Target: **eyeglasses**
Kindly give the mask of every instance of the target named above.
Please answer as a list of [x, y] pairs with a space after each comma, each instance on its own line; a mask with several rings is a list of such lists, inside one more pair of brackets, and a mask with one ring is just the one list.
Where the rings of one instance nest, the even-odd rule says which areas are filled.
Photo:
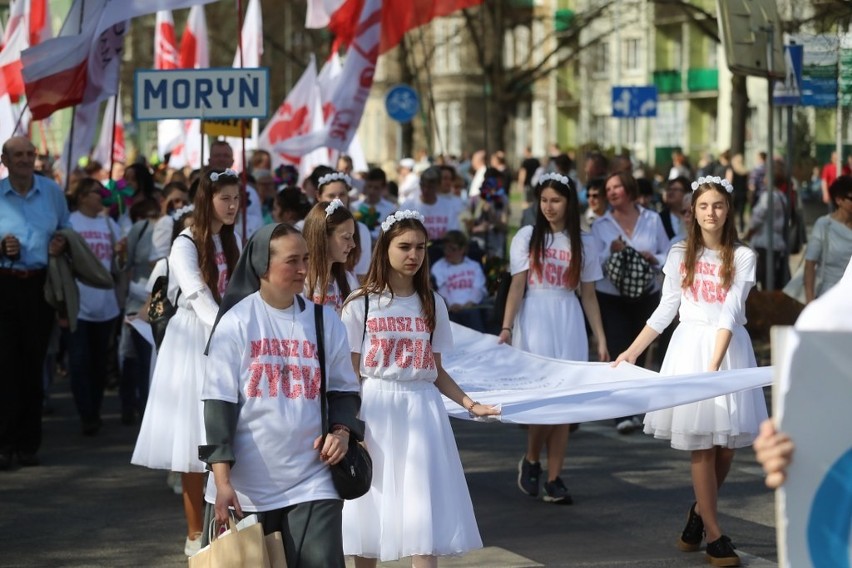
[[596, 193], [589, 193], [588, 195], [588, 199], [598, 199], [600, 198], [600, 194]]

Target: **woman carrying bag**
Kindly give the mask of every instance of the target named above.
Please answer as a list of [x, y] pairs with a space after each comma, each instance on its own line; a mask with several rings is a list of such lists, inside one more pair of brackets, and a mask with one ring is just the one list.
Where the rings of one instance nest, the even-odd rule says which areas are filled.
[[[805, 303], [809, 303], [836, 284], [842, 277], [852, 255], [852, 176], [840, 176], [829, 186], [829, 196], [835, 208], [833, 212], [820, 218], [815, 222], [805, 254], [804, 279]], [[820, 282], [817, 282], [817, 268], [819, 268]]]
[[308, 253], [304, 237], [289, 224], [262, 227], [249, 242], [235, 270], [220, 309], [210, 341], [202, 395], [207, 443], [198, 450], [214, 474], [208, 478], [206, 493], [208, 524], [214, 515], [217, 523], [226, 524], [231, 514], [256, 513], [266, 535], [281, 531], [288, 565], [304, 568], [343, 567], [342, 528], [342, 501], [333, 484], [329, 466], [337, 464], [346, 455], [350, 435], [361, 441], [364, 427], [356, 417], [360, 407], [359, 384], [351, 363], [346, 331], [331, 307], [323, 308], [322, 320], [326, 375], [329, 435], [322, 437], [321, 376], [314, 305], [298, 296], [305, 286]]

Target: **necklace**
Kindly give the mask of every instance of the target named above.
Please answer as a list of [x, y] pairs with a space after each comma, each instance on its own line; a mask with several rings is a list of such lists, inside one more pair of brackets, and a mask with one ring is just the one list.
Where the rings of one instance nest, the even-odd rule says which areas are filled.
[[[290, 339], [294, 338], [295, 325], [298, 313], [297, 308], [297, 302], [294, 296], [292, 306], [292, 314], [290, 318], [290, 332], [287, 338]], [[273, 321], [268, 305], [265, 300], [261, 297], [261, 299], [267, 319], [269, 325], [271, 329], [277, 329], [277, 327]], [[281, 315], [286, 315], [288, 308], [280, 309]]]

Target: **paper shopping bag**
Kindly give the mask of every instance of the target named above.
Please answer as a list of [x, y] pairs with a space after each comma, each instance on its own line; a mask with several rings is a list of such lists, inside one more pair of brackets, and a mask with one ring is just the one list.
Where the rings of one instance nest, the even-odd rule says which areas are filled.
[[270, 568], [287, 568], [286, 558], [283, 543], [282, 533], [280, 531], [265, 535], [265, 544]]
[[230, 529], [224, 533], [213, 538], [209, 546], [204, 548], [189, 559], [189, 568], [270, 568], [262, 526], [258, 523], [239, 530], [231, 518], [229, 522]]

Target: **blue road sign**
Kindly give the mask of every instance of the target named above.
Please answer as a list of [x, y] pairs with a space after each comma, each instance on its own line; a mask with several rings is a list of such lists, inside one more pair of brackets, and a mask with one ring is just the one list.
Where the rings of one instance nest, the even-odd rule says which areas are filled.
[[612, 86], [612, 116], [618, 118], [652, 117], [656, 117], [657, 97], [657, 90], [656, 86]]
[[391, 88], [386, 95], [385, 100], [386, 109], [389, 115], [392, 119], [401, 123], [405, 123], [409, 122], [415, 117], [419, 107], [419, 99], [417, 93], [411, 86], [404, 84], [400, 84]]
[[774, 85], [773, 102], [774, 106], [793, 106], [801, 104], [802, 100], [802, 90], [803, 78], [802, 69], [804, 50], [804, 45], [785, 45], [786, 75], [783, 81], [776, 81]]

